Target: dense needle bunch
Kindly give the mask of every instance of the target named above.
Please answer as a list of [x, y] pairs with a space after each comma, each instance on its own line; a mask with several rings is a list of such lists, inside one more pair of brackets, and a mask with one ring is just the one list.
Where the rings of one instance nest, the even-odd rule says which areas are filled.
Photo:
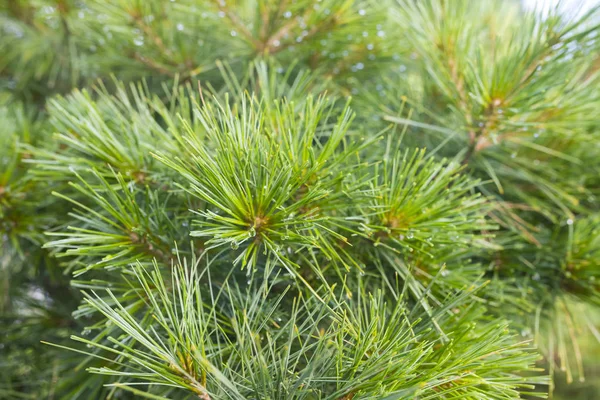
[[583, 399], [600, 389], [596, 372], [600, 319], [600, 217], [599, 210], [600, 7], [574, 14], [558, 9], [543, 14], [524, 10], [518, 1], [415, 0], [234, 0], [3, 0], [0, 6], [0, 398], [121, 399], [389, 399], [514, 399], [566, 395]]

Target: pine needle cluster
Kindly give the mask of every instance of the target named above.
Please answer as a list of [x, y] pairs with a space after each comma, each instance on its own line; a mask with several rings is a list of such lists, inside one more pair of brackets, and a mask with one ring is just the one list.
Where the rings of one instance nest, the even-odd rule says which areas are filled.
[[99, 399], [386, 399], [504, 399], [558, 397], [572, 390], [584, 395], [600, 390], [594, 370], [600, 346], [600, 210], [599, 205], [600, 7], [574, 14], [558, 8], [542, 14], [524, 10], [518, 1], [415, 0], [257, 0], [3, 0], [0, 7], [0, 398]]

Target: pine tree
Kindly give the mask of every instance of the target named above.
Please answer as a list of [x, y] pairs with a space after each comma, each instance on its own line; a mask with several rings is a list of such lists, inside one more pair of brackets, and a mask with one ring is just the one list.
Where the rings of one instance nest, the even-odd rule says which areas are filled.
[[0, 398], [101, 399], [440, 399], [593, 398], [599, 389], [597, 363], [600, 335], [600, 239], [598, 110], [600, 106], [600, 6], [576, 15], [558, 8], [544, 14], [524, 10], [518, 1], [416, 0], [276, 0], [3, 0], [0, 11]]

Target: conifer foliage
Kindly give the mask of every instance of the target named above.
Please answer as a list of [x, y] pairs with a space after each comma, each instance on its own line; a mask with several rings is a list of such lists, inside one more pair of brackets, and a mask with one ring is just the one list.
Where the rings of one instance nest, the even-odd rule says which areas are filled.
[[585, 13], [525, 11], [518, 1], [472, 0], [233, 0], [1, 0], [0, 11], [0, 399], [263, 399], [346, 400], [562, 398], [588, 399], [600, 389], [594, 370], [600, 350], [600, 139], [600, 5]]

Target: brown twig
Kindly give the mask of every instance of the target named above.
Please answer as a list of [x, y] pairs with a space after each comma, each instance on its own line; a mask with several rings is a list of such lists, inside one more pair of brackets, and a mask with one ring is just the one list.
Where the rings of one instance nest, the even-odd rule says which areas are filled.
[[[264, 45], [263, 51], [266, 51], [270, 54], [274, 54], [287, 48], [290, 45], [276, 45], [298, 25], [298, 19], [294, 19], [280, 28], [274, 35], [270, 37]], [[335, 13], [328, 18], [324, 20], [321, 24], [313, 26], [304, 36], [305, 39], [308, 39], [320, 32], [325, 32], [333, 27], [337, 25], [338, 15]], [[307, 20], [313, 12], [313, 7], [309, 7], [306, 12], [302, 15], [301, 19]]]
[[157, 62], [142, 55], [136, 52], [132, 55], [134, 59], [141, 62], [145, 65], [154, 70], [162, 74], [163, 74], [175, 77], [176, 73]]
[[256, 39], [246, 26], [239, 16], [232, 10], [227, 7], [225, 3], [218, 0], [212, 0], [217, 6], [220, 12], [224, 13], [224, 14], [229, 20], [233, 25], [234, 28], [238, 31], [253, 45], [255, 49], [260, 49], [261, 45], [260, 41]]
[[173, 54], [171, 50], [165, 45], [161, 37], [147, 24], [143, 20], [140, 14], [136, 13], [132, 13], [131, 16], [136, 24], [144, 33], [148, 38], [150, 38], [157, 48], [168, 58], [172, 58]]

